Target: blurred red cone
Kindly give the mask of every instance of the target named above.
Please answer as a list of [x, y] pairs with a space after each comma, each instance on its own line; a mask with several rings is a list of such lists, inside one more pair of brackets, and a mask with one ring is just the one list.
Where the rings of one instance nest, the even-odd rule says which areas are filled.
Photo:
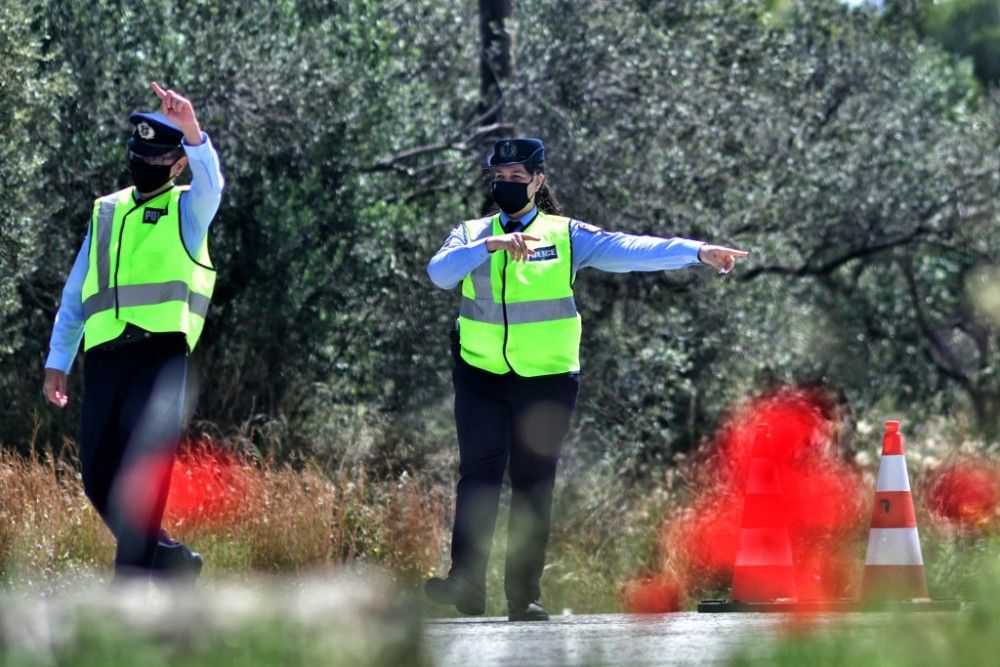
[[759, 602], [796, 598], [795, 577], [785, 502], [780, 475], [769, 430], [765, 425], [756, 429], [753, 453], [749, 463], [745, 497], [730, 600], [742, 602]]

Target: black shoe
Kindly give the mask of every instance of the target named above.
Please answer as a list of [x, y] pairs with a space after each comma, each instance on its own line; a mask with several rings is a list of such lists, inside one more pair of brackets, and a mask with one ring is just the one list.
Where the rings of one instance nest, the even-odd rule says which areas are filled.
[[515, 605], [508, 603], [508, 621], [549, 621], [549, 615], [545, 609], [537, 602], [531, 602], [525, 606]]
[[200, 575], [203, 567], [203, 558], [201, 554], [190, 549], [187, 545], [167, 537], [165, 533], [161, 533], [153, 558], [152, 569], [155, 574], [175, 579], [192, 581]]
[[485, 613], [485, 595], [478, 595], [452, 577], [446, 578], [433, 577], [426, 581], [424, 587], [425, 595], [431, 600], [439, 604], [455, 606], [458, 611], [464, 614], [477, 616]]

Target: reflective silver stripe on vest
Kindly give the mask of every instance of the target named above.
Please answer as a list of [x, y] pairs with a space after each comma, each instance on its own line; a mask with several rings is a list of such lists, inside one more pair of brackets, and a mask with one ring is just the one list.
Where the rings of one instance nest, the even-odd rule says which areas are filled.
[[110, 249], [114, 216], [116, 205], [116, 198], [100, 199], [97, 221], [97, 250], [98, 290], [105, 289], [110, 283]]
[[[202, 317], [207, 315], [210, 299], [204, 295], [189, 291], [187, 284], [182, 281], [170, 281], [170, 282], [136, 285], [119, 286], [117, 290], [119, 307], [149, 306], [174, 301], [186, 302], [191, 312]], [[106, 288], [87, 298], [83, 303], [84, 317], [88, 318], [97, 313], [115, 308], [115, 288]]]
[[[471, 278], [475, 294], [478, 299], [483, 299], [492, 302], [491, 271], [492, 260], [490, 255], [487, 255], [487, 259], [472, 271]], [[468, 240], [472, 243], [491, 236], [493, 229], [493, 217], [473, 221], [477, 224], [482, 225], [480, 229], [474, 232], [475, 237]], [[467, 236], [470, 231], [467, 225]]]
[[[492, 287], [492, 258], [488, 259], [474, 269], [470, 274], [476, 298], [472, 299], [463, 296], [460, 306], [459, 315], [470, 320], [492, 324], [505, 325], [503, 305], [494, 301]], [[571, 318], [575, 318], [578, 314], [573, 295], [559, 299], [511, 303], [506, 304], [507, 313], [506, 324], [524, 324]], [[491, 236], [493, 229], [493, 218], [474, 221], [484, 226], [476, 234], [472, 241]]]
[[492, 262], [491, 258], [486, 258], [488, 259], [474, 269], [471, 274], [472, 283], [477, 300], [483, 300], [492, 303], [493, 299], [491, 277], [491, 270]]
[[[542, 322], [577, 317], [577, 312], [574, 297], [570, 296], [558, 299], [512, 303], [507, 303], [507, 325]], [[501, 325], [505, 324], [502, 304], [485, 299], [469, 299], [463, 296], [460, 307], [459, 316], [475, 321]]]

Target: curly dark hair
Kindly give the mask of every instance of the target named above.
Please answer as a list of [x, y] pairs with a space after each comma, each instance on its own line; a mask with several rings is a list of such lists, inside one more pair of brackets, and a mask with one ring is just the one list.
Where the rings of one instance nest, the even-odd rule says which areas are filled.
[[[535, 195], [535, 202], [541, 212], [551, 215], [563, 216], [565, 213], [555, 193], [554, 188], [550, 185], [547, 179]], [[544, 162], [534, 162], [525, 164], [526, 169], [533, 175], [540, 173], [546, 174], [546, 166]], [[493, 171], [489, 169], [484, 171], [484, 183], [488, 186], [493, 177]], [[494, 202], [491, 208], [491, 212], [495, 214], [500, 210]]]
[[[547, 214], [561, 216], [566, 215], [556, 195], [553, 187], [549, 185], [547, 178], [546, 180], [538, 191], [535, 196], [536, 203], [540, 210]], [[546, 173], [545, 162], [539, 162], [527, 167], [532, 174], [542, 173]]]

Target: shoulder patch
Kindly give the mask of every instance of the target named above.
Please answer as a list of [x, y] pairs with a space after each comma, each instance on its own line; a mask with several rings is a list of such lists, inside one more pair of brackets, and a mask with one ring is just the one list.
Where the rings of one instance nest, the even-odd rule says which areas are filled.
[[593, 224], [580, 221], [576, 221], [576, 223], [579, 228], [591, 233], [602, 233], [603, 229]]

